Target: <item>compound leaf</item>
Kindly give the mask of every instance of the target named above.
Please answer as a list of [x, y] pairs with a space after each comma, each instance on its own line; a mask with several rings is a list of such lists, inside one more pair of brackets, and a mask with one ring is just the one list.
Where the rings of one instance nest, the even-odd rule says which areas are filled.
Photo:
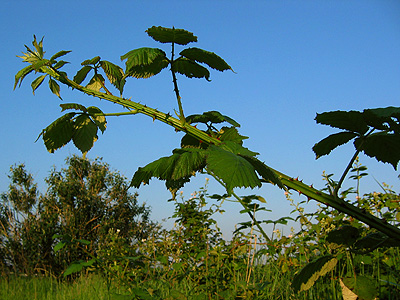
[[345, 131], [347, 132], [342, 132], [330, 135], [314, 145], [312, 149], [316, 155], [317, 159], [322, 156], [328, 154], [337, 147], [344, 144], [348, 142], [355, 137], [359, 135], [357, 133], [351, 132]]
[[194, 34], [190, 32], [183, 29], [167, 28], [159, 26], [158, 27], [154, 26], [146, 30], [147, 34], [151, 37], [156, 41], [163, 43], [177, 43], [175, 44], [185, 45], [192, 42], [197, 42], [197, 37], [193, 35]]
[[228, 69], [232, 70], [232, 68], [219, 56], [212, 52], [197, 48], [188, 48], [181, 51], [180, 54], [181, 55], [191, 60], [206, 64], [210, 67], [219, 71], [230, 70]]

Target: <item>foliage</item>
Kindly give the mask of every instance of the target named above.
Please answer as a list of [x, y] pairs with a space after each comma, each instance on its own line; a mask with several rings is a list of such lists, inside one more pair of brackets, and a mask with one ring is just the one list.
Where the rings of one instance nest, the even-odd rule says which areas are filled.
[[110, 243], [110, 233], [114, 230], [118, 230], [122, 243], [129, 245], [147, 237], [155, 225], [149, 218], [150, 209], [137, 201], [137, 194], [128, 193], [128, 184], [125, 178], [118, 173], [110, 170], [108, 165], [98, 159], [91, 161], [75, 156], [66, 159], [67, 167], [59, 171], [53, 169], [46, 181], [48, 187], [45, 195], [38, 194], [37, 187], [32, 176], [26, 170], [24, 165], [12, 166], [9, 177], [11, 182], [8, 192], [1, 195], [0, 213], [1, 229], [0, 248], [4, 254], [1, 258], [1, 265], [5, 268], [11, 268], [16, 272], [32, 274], [37, 272], [58, 273], [74, 261], [87, 259], [87, 254], [77, 247], [71, 247], [67, 250], [56, 252], [52, 250], [55, 242], [53, 236], [63, 239], [67, 238], [71, 240], [91, 240], [85, 247], [85, 251], [89, 253], [95, 253], [101, 249], [107, 248]]

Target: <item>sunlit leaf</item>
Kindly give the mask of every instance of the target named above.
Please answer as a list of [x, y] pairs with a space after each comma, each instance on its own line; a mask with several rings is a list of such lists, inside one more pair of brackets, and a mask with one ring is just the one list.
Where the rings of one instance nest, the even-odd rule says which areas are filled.
[[354, 132], [361, 134], [365, 134], [368, 130], [368, 126], [364, 119], [363, 114], [357, 111], [333, 111], [331, 112], [325, 112], [317, 115], [315, 119], [317, 123], [331, 126], [337, 128]]
[[202, 49], [196, 48], [187, 48], [180, 52], [180, 56], [181, 55], [191, 60], [197, 61], [198, 62], [207, 64], [210, 67], [219, 71], [229, 70], [228, 69], [232, 70], [232, 68], [220, 57], [214, 53]]
[[158, 27], [154, 26], [146, 30], [147, 34], [155, 40], [162, 43], [174, 43], [182, 45], [185, 45], [192, 42], [197, 42], [197, 37], [193, 35], [194, 34], [190, 32], [183, 29], [167, 28], [159, 26]]
[[307, 290], [313, 286], [315, 282], [319, 277], [323, 276], [330, 271], [336, 266], [337, 262], [337, 258], [331, 255], [327, 255], [319, 258], [309, 263], [302, 269], [297, 273], [296, 273], [292, 282], [292, 287], [296, 292], [303, 291]]
[[56, 59], [65, 55], [71, 52], [72, 51], [61, 50], [63, 51], [60, 51], [53, 55], [50, 59], [50, 61], [56, 60]]
[[49, 81], [49, 87], [51, 91], [61, 99], [62, 99], [60, 95], [60, 87], [56, 81], [50, 78]]
[[75, 115], [75, 113], [67, 113], [53, 122], [49, 126], [44, 129], [43, 134], [43, 139], [46, 147], [48, 151], [52, 153], [56, 150], [64, 146], [71, 140], [74, 133], [73, 123], [72, 119]]
[[66, 103], [64, 104], [60, 104], [60, 107], [63, 109], [60, 111], [66, 111], [64, 110], [72, 109], [79, 110], [83, 112], [87, 112], [87, 111], [86, 107], [80, 104], [76, 103]]
[[52, 67], [57, 70], [63, 67], [64, 65], [70, 63], [62, 60], [60, 61], [59, 61]]
[[102, 89], [105, 84], [105, 80], [104, 77], [100, 74], [95, 74], [87, 85], [86, 87], [89, 89], [95, 90], [96, 91], [100, 91], [101, 87]]
[[219, 147], [211, 145], [208, 149], [207, 166], [214, 174], [224, 182], [228, 191], [232, 192], [234, 187], [251, 187], [249, 188], [261, 187], [261, 183], [255, 172], [254, 167], [244, 158], [229, 151], [227, 151]]
[[88, 65], [93, 65], [97, 64], [100, 60], [100, 56], [97, 56], [91, 59], [86, 60], [81, 63], [81, 65], [85, 66]]
[[100, 61], [100, 65], [104, 71], [111, 84], [115, 86], [120, 92], [121, 94], [123, 91], [123, 89], [125, 82], [124, 78], [123, 80], [124, 74], [122, 68], [110, 62], [106, 61]]
[[19, 86], [21, 86], [21, 84], [24, 78], [30, 73], [34, 70], [32, 66], [30, 65], [26, 67], [17, 72], [16, 76], [15, 74], [15, 78], [14, 91], [19, 82]]
[[31, 83], [31, 85], [33, 93], [34, 94], [36, 89], [40, 86], [47, 75], [42, 75], [38, 77]]
[[92, 148], [94, 143], [97, 139], [97, 127], [95, 123], [86, 115], [80, 115], [75, 119], [74, 127], [75, 131], [72, 139], [75, 145], [82, 153], [86, 153]]
[[312, 149], [316, 155], [317, 159], [322, 156], [328, 154], [337, 147], [344, 144], [348, 142], [355, 137], [359, 135], [358, 134], [351, 132], [345, 131], [347, 132], [342, 132], [330, 135], [314, 145]]
[[220, 130], [221, 135], [219, 136], [220, 140], [225, 142], [229, 141], [237, 143], [241, 145], [243, 140], [246, 139], [248, 139], [248, 137], [240, 135], [238, 131], [235, 127], [222, 127]]
[[186, 77], [191, 78], [204, 78], [209, 81], [210, 74], [208, 70], [202, 66], [188, 59], [182, 57], [176, 60], [175, 60], [172, 67], [174, 71], [186, 76]]
[[137, 78], [147, 78], [157, 74], [163, 69], [167, 67], [169, 62], [166, 58], [165, 52], [160, 49], [156, 48], [145, 48], [147, 47], [133, 50], [120, 57], [122, 61], [123, 60], [127, 59], [126, 63], [126, 67], [125, 76], [131, 76]]
[[74, 77], [73, 80], [75, 82], [78, 84], [81, 84], [84, 80], [89, 72], [90, 71], [93, 69], [91, 66], [85, 66], [81, 68]]
[[346, 277], [342, 280], [344, 285], [353, 292], [361, 299], [366, 300], [375, 300], [378, 294], [378, 287], [375, 280], [366, 276], [358, 275], [355, 277]]
[[103, 134], [106, 129], [106, 123], [107, 125], [106, 119], [103, 113], [99, 108], [92, 106], [87, 108], [87, 111], [91, 117], [93, 121], [96, 125], [101, 131]]

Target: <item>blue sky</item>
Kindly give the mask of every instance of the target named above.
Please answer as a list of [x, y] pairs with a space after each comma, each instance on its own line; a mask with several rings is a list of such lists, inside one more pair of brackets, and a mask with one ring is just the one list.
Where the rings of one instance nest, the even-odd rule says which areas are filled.
[[[353, 153], [352, 144], [336, 150], [329, 156], [316, 160], [311, 149], [314, 144], [335, 130], [314, 123], [316, 112], [339, 110], [362, 110], [366, 108], [397, 106], [400, 99], [400, 1], [364, 1], [78, 1], [3, 1], [0, 16], [1, 33], [0, 54], [2, 67], [0, 71], [0, 87], [2, 91], [0, 105], [0, 138], [2, 142], [0, 162], [0, 191], [6, 191], [9, 183], [7, 177], [9, 167], [15, 163], [24, 163], [42, 188], [52, 166], [61, 168], [67, 156], [78, 152], [71, 144], [53, 154], [47, 152], [41, 139], [34, 143], [41, 130], [61, 115], [59, 104], [73, 102], [98, 106], [105, 112], [118, 111], [118, 107], [62, 88], [63, 103], [43, 85], [33, 97], [30, 84], [34, 77], [26, 78], [21, 88], [13, 92], [14, 74], [24, 66], [17, 57], [24, 49], [24, 44], [30, 45], [34, 34], [38, 37], [45, 36], [44, 47], [49, 56], [60, 50], [73, 50], [65, 59], [72, 63], [64, 68], [73, 77], [83, 60], [97, 56], [124, 66], [119, 57], [132, 49], [147, 46], [170, 50], [148, 37], [144, 30], [154, 25], [187, 29], [199, 37], [196, 46], [217, 53], [231, 65], [235, 72], [211, 72], [211, 82], [178, 78], [186, 115], [215, 109], [241, 123], [240, 133], [251, 138], [245, 141], [245, 146], [260, 153], [259, 158], [275, 169], [321, 188], [323, 184], [321, 175], [323, 171], [340, 175]], [[89, 158], [99, 157], [130, 179], [138, 167], [171, 153], [172, 149], [178, 147], [181, 136], [172, 129], [143, 116], [108, 118], [108, 128], [88, 154]], [[171, 113], [176, 108], [170, 74], [165, 71], [158, 76], [145, 80], [129, 79], [123, 96]], [[139, 199], [152, 207], [152, 216], [159, 221], [172, 215], [173, 207], [163, 183], [153, 179], [149, 185], [139, 189]], [[370, 178], [365, 180], [361, 186], [365, 192], [380, 189], [373, 179], [393, 185], [396, 191], [399, 187], [398, 173], [389, 165], [380, 164], [362, 155], [361, 162], [369, 167]], [[274, 187], [267, 186], [255, 191], [238, 191], [239, 194], [254, 193], [262, 195], [273, 212], [259, 217], [275, 219], [287, 215], [292, 210], [281, 191]], [[238, 214], [240, 207], [234, 203], [225, 203], [225, 215], [217, 217], [221, 226], [228, 235], [236, 223], [247, 218]], [[199, 176], [183, 190], [186, 197], [203, 185], [206, 177]], [[222, 192], [216, 183], [210, 182], [209, 193]], [[315, 204], [309, 203], [308, 210], [315, 210]], [[305, 199], [296, 197], [296, 202]]]

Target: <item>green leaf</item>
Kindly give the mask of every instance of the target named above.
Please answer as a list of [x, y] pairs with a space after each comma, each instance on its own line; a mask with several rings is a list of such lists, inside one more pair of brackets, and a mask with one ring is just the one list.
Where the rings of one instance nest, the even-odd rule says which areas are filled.
[[64, 272], [63, 275], [65, 277], [74, 273], [80, 272], [83, 268], [83, 264], [81, 263], [84, 261], [73, 262]]
[[97, 56], [91, 59], [86, 60], [81, 63], [81, 65], [85, 66], [89, 65], [93, 65], [97, 64], [100, 60], [100, 56]]
[[276, 185], [283, 189], [285, 189], [284, 185], [283, 184], [280, 179], [275, 172], [264, 163], [255, 157], [249, 156], [243, 156], [254, 168], [257, 172], [262, 178], [265, 181]]
[[61, 99], [62, 99], [60, 95], [60, 87], [56, 81], [50, 78], [49, 81], [49, 87], [51, 91]]
[[107, 122], [103, 112], [98, 108], [93, 106], [87, 108], [87, 111], [91, 117], [93, 121], [96, 125], [101, 131], [103, 134], [106, 129]]
[[236, 141], [225, 141], [225, 142], [220, 144], [219, 146], [220, 148], [228, 151], [238, 155], [245, 156], [255, 156], [259, 154], [259, 153], [251, 151], [249, 149], [242, 146], [241, 143], [237, 143]]
[[59, 61], [52, 67], [57, 70], [63, 67], [64, 65], [70, 63], [62, 60], [60, 61]]
[[84, 67], [80, 69], [74, 77], [73, 80], [75, 82], [78, 84], [81, 84], [85, 79], [87, 75], [93, 68], [94, 67], [88, 66], [84, 66]]
[[234, 187], [248, 187], [253, 188], [261, 186], [261, 183], [255, 172], [254, 166], [244, 158], [229, 151], [227, 151], [217, 146], [211, 145], [208, 149], [207, 165], [212, 172], [225, 183], [228, 192], [232, 192]]
[[315, 119], [317, 123], [331, 126], [332, 127], [350, 131], [353, 132], [358, 133], [362, 135], [368, 131], [368, 126], [364, 119], [363, 114], [357, 111], [334, 111], [330, 112], [325, 112], [317, 115]]
[[63, 241], [61, 241], [55, 245], [53, 249], [54, 252], [56, 252], [63, 248], [64, 248], [64, 247], [67, 243]]
[[60, 57], [61, 57], [71, 52], [69, 49], [69, 51], [63, 50], [61, 51], [60, 51], [53, 55], [50, 59], [50, 61], [53, 61]]
[[95, 74], [87, 85], [86, 87], [89, 89], [95, 90], [96, 91], [100, 91], [101, 87], [102, 89], [105, 84], [105, 80], [104, 77], [100, 74]]
[[297, 273], [296, 273], [292, 282], [292, 286], [295, 292], [309, 290], [307, 289], [311, 288], [319, 277], [323, 276], [330, 271], [336, 266], [337, 262], [337, 258], [331, 255], [327, 255], [319, 258], [309, 263], [304, 267]]
[[248, 139], [248, 137], [240, 135], [238, 131], [235, 127], [222, 127], [220, 130], [221, 135], [219, 137], [221, 141], [226, 142], [230, 141], [242, 145], [244, 139]]
[[38, 77], [31, 83], [32, 91], [33, 89], [33, 94], [34, 94], [36, 89], [40, 86], [47, 75], [42, 75]]
[[321, 156], [329, 154], [329, 153], [337, 147], [344, 144], [348, 142], [355, 137], [359, 135], [358, 134], [351, 132], [345, 131], [347, 132], [342, 132], [330, 135], [314, 145], [312, 149], [316, 155], [316, 159], [320, 158]]
[[197, 37], [193, 35], [194, 34], [190, 32], [183, 29], [167, 28], [159, 26], [158, 27], [154, 26], [146, 30], [147, 34], [155, 40], [162, 43], [174, 43], [182, 45], [185, 45], [192, 42], [197, 42]]
[[400, 117], [400, 107], [387, 107], [385, 108], [367, 109], [363, 111], [364, 118], [369, 125], [377, 129], [382, 130], [386, 130], [393, 131], [400, 134], [400, 127], [399, 123]]
[[240, 124], [236, 122], [236, 121], [229, 117], [221, 114], [220, 112], [216, 111], [208, 111], [200, 115], [198, 114], [191, 115], [187, 117], [186, 116], [186, 120], [189, 124], [196, 123], [202, 123], [207, 124], [208, 122], [216, 124], [218, 123], [227, 122], [234, 126], [235, 127], [240, 127]]
[[328, 246], [332, 249], [334, 249], [342, 247], [348, 247], [353, 245], [359, 237], [360, 235], [358, 229], [352, 226], [348, 225], [345, 225], [341, 227], [331, 231], [328, 234], [326, 240], [330, 245]]
[[157, 74], [163, 69], [167, 67], [169, 63], [166, 57], [165, 52], [160, 49], [156, 48], [141, 48], [130, 51], [121, 57], [121, 61], [127, 59], [126, 66], [125, 77], [130, 76], [137, 78], [147, 78]]
[[395, 134], [383, 132], [374, 134], [370, 135], [363, 141], [362, 146], [361, 143], [361, 139], [356, 139], [354, 144], [357, 149], [361, 146], [363, 151], [367, 155], [370, 157], [376, 158], [377, 160], [382, 162], [391, 164], [395, 170], [397, 170], [397, 166], [400, 159], [400, 134]]
[[209, 80], [210, 74], [208, 70], [202, 66], [188, 59], [181, 57], [174, 61], [172, 67], [173, 71], [181, 74], [184, 75], [189, 78], [205, 78], [208, 82]]
[[75, 131], [72, 139], [75, 145], [82, 153], [86, 153], [92, 148], [94, 143], [97, 139], [97, 127], [95, 123], [90, 119], [88, 115], [80, 115], [75, 119], [74, 127]]
[[122, 68], [110, 62], [106, 61], [100, 61], [100, 65], [104, 71], [111, 84], [115, 86], [120, 92], [122, 95], [124, 84], [125, 84], [124, 75]]
[[47, 150], [51, 153], [67, 144], [72, 138], [74, 131], [72, 118], [75, 116], [75, 113], [69, 113], [64, 115], [56, 120], [43, 130], [43, 139]]
[[346, 287], [356, 294], [360, 299], [367, 300], [375, 300], [378, 295], [378, 287], [375, 280], [362, 275], [358, 275], [355, 277], [345, 277], [342, 281]]
[[187, 48], [180, 52], [180, 56], [181, 55], [191, 60], [206, 64], [210, 67], [219, 71], [230, 70], [228, 69], [232, 70], [232, 68], [219, 56], [212, 52], [197, 48]]
[[69, 109], [79, 110], [86, 113], [87, 111], [86, 107], [80, 104], [74, 103], [66, 103], [64, 104], [60, 104], [61, 109], [62, 107], [62, 112]]
[[21, 86], [23, 79], [30, 73], [34, 70], [32, 66], [33, 65], [30, 65], [26, 67], [17, 72], [16, 76], [15, 74], [15, 78], [14, 91], [19, 82], [19, 86]]

